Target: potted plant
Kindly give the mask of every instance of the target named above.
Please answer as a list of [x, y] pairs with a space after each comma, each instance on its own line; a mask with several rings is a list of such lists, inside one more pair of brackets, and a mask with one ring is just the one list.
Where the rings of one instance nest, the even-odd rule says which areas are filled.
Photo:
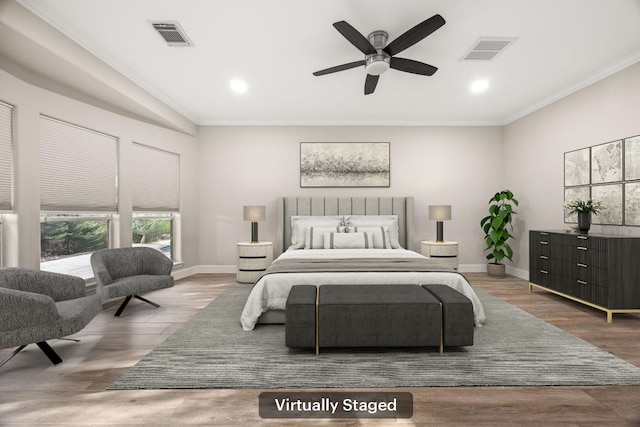
[[486, 258], [491, 261], [487, 266], [487, 272], [490, 276], [501, 277], [505, 276], [505, 266], [501, 261], [506, 258], [512, 262], [513, 251], [507, 241], [514, 237], [509, 230], [514, 228], [511, 224], [512, 218], [516, 213], [513, 208], [513, 205], [518, 205], [518, 201], [510, 190], [504, 190], [495, 194], [489, 201], [489, 215], [483, 218], [480, 223], [485, 235], [486, 250], [491, 250]]
[[592, 214], [597, 215], [602, 208], [601, 202], [588, 199], [590, 200], [575, 200], [565, 205], [565, 207], [569, 212], [571, 214], [577, 213], [578, 219], [578, 229], [582, 232], [588, 232], [590, 228]]

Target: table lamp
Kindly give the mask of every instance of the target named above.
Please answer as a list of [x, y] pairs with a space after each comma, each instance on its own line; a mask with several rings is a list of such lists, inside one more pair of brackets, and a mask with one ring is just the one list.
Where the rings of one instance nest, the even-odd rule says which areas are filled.
[[245, 221], [251, 221], [251, 243], [258, 243], [258, 221], [265, 221], [265, 206], [243, 206], [243, 216]]
[[436, 242], [440, 243], [444, 242], [443, 233], [443, 221], [447, 220], [451, 220], [451, 205], [429, 205], [429, 220], [435, 220], [437, 224], [437, 233]]

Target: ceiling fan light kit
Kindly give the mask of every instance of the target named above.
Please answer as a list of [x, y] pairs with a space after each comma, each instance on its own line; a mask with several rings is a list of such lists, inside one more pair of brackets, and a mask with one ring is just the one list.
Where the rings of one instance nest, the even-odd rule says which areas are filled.
[[328, 68], [312, 73], [316, 76], [320, 76], [363, 66], [365, 67], [366, 75], [364, 91], [365, 95], [373, 93], [375, 89], [380, 75], [392, 68], [401, 71], [420, 75], [431, 76], [437, 71], [437, 67], [414, 60], [394, 57], [395, 55], [414, 45], [444, 25], [446, 21], [438, 14], [437, 14], [420, 23], [404, 33], [387, 45], [388, 33], [381, 30], [372, 32], [366, 38], [357, 30], [345, 21], [336, 22], [333, 25], [345, 38], [365, 55], [364, 60], [357, 61]]
[[374, 47], [378, 53], [366, 55], [365, 62], [365, 69], [367, 74], [377, 76], [382, 74], [390, 68], [390, 62], [391, 56], [382, 50], [385, 46], [388, 38], [388, 33], [380, 30], [371, 33], [367, 38], [373, 47]]

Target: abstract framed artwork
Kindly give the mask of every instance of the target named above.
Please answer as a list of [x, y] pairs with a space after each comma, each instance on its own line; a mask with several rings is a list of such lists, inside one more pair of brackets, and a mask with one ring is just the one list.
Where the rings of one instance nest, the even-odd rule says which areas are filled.
[[616, 182], [622, 181], [622, 169], [622, 140], [619, 140], [591, 147], [591, 183], [594, 184]]
[[625, 155], [624, 153], [625, 163], [625, 180], [640, 180], [640, 136], [637, 136], [625, 139], [624, 143]]
[[[564, 201], [565, 205], [571, 202], [578, 200], [588, 200], [591, 198], [590, 193], [590, 186], [580, 186], [578, 187], [571, 187], [565, 188], [565, 194]], [[568, 209], [564, 208], [564, 223], [578, 223], [577, 213], [570, 214]]]
[[590, 184], [590, 148], [585, 148], [565, 153], [564, 162], [564, 173], [565, 187], [571, 186], [586, 185]]
[[300, 186], [304, 188], [309, 187], [390, 187], [390, 142], [300, 142]]
[[636, 226], [640, 226], [640, 182], [629, 182], [624, 184], [625, 190], [624, 194], [625, 200], [625, 225]]
[[591, 192], [592, 199], [600, 202], [603, 207], [598, 215], [592, 217], [592, 224], [609, 225], [623, 225], [623, 184], [608, 184], [606, 185], [596, 185], [592, 187]]

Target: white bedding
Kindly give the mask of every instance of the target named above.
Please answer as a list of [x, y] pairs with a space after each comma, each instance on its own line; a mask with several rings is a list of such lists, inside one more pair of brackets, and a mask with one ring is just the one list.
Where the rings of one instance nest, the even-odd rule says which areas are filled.
[[[452, 272], [332, 272], [330, 273], [274, 273], [263, 276], [254, 286], [247, 300], [241, 316], [242, 327], [246, 331], [252, 330], [255, 326], [259, 317], [268, 310], [284, 310], [290, 289], [295, 285], [352, 284], [443, 284], [451, 287], [469, 298], [473, 305], [475, 322], [476, 326], [481, 326], [485, 320], [485, 314], [481, 303], [471, 286], [461, 274]], [[416, 252], [403, 249], [311, 249], [309, 250], [288, 250], [275, 260], [274, 264], [282, 259], [310, 259], [319, 258], [328, 259], [361, 257], [374, 258], [425, 258]]]

